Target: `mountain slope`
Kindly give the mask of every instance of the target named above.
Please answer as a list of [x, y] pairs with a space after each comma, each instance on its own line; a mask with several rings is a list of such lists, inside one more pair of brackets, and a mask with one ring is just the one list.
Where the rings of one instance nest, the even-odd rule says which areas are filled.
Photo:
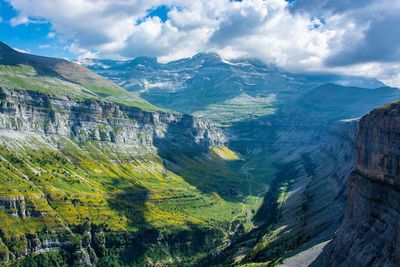
[[325, 113], [336, 114], [340, 119], [355, 117], [360, 117], [369, 112], [373, 108], [383, 104], [381, 103], [389, 103], [398, 99], [399, 95], [399, 89], [391, 87], [379, 87], [374, 89], [370, 89], [357, 87], [342, 86], [334, 84], [325, 84], [311, 90], [300, 97], [298, 101], [300, 105], [303, 105], [305, 109], [309, 109], [322, 114]]
[[0, 264], [30, 266], [36, 262], [47, 266], [134, 265], [193, 265], [210, 251], [224, 242], [232, 220], [246, 220], [241, 214], [243, 208], [254, 204], [256, 196], [248, 194], [248, 183], [236, 169], [240, 159], [225, 146], [226, 140], [222, 132], [214, 127], [209, 122], [186, 115], [160, 110], [137, 98], [133, 98], [123, 89], [81, 67], [66, 61], [23, 54], [1, 45], [0, 82]]
[[1, 86], [14, 88], [35, 90], [40, 92], [61, 95], [84, 98], [96, 98], [100, 97], [104, 100], [136, 106], [148, 110], [157, 110], [157, 108], [134, 94], [130, 93], [106, 79], [90, 71], [84, 67], [62, 59], [57, 59], [21, 53], [12, 49], [0, 41], [0, 76]]

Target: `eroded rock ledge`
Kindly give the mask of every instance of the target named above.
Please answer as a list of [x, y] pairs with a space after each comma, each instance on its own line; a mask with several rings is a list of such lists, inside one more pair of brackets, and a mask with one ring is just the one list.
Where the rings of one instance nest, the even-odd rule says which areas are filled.
[[121, 144], [130, 144], [151, 147], [158, 141], [167, 141], [186, 146], [192, 144], [206, 148], [224, 143], [225, 139], [221, 131], [211, 126], [209, 122], [187, 115], [164, 112], [148, 112], [135, 107], [126, 106], [93, 99], [75, 99], [67, 97], [43, 94], [35, 91], [0, 88], [0, 129], [21, 132], [32, 132], [44, 135], [69, 137], [77, 141], [93, 140]]

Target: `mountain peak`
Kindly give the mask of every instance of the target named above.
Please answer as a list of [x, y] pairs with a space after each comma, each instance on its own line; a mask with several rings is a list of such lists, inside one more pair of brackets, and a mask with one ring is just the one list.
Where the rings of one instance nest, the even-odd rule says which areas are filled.
[[19, 52], [9, 46], [5, 43], [1, 41], [0, 42], [0, 56], [5, 53], [17, 53]]
[[0, 42], [0, 48], [4, 49], [8, 49], [12, 50], [12, 48], [5, 43], [1, 41]]
[[191, 57], [191, 60], [201, 60], [212, 61], [216, 61], [221, 62], [222, 60], [219, 54], [218, 54], [214, 52], [200, 52]]
[[156, 66], [159, 64], [157, 58], [155, 57], [151, 57], [139, 56], [141, 57], [137, 57], [132, 60], [128, 61], [130, 65], [136, 65], [134, 66], [141, 64], [147, 65]]

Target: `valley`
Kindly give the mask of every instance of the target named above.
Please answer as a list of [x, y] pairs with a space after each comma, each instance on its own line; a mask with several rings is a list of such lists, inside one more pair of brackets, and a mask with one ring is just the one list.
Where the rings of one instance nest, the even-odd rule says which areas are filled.
[[0, 263], [7, 266], [86, 266], [267, 266], [300, 262], [311, 264], [339, 228], [345, 210], [347, 178], [354, 165], [358, 119], [376, 107], [400, 99], [400, 91], [371, 78], [315, 73], [295, 73], [251, 59], [239, 59], [229, 62], [212, 53], [202, 53], [189, 58], [162, 64], [155, 59], [142, 57], [127, 61], [91, 60], [80, 65], [65, 60], [41, 57], [18, 52], [2, 43], [0, 51]]
[[[355, 142], [358, 118], [376, 107], [400, 99], [398, 89], [383, 86], [377, 81], [357, 77], [314, 74], [292, 74], [256, 61], [245, 60], [225, 63], [216, 54], [200, 54], [191, 58], [169, 63], [165, 65], [142, 58], [137, 66], [134, 61], [120, 62], [91, 62], [88, 66], [96, 72], [117, 82], [154, 104], [196, 115], [211, 120], [222, 129], [232, 149], [237, 152], [246, 160], [242, 169], [251, 180], [257, 182], [259, 191], [254, 193], [258, 209], [243, 211], [247, 218], [235, 227], [235, 233], [223, 247], [201, 264], [223, 266], [261, 264], [269, 265], [278, 263], [297, 254], [304, 255], [309, 248], [318, 247], [319, 252], [334, 235], [339, 226], [343, 216], [346, 198], [347, 176], [353, 167]], [[302, 262], [307, 266], [319, 255], [311, 252], [312, 257], [303, 256]], [[248, 214], [254, 212], [254, 218], [249, 220]], [[346, 86], [337, 85], [346, 80]], [[263, 195], [262, 205], [257, 204]], [[149, 87], [149, 80], [155, 85]], [[268, 191], [261, 189], [267, 187]]]

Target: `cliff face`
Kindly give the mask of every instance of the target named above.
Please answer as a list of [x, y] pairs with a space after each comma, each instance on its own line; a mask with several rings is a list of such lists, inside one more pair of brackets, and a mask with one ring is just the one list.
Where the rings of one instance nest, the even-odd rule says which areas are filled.
[[[208, 240], [216, 239], [220, 232], [201, 229], [197, 232], [186, 236], [160, 235], [156, 226], [152, 238], [148, 238], [151, 216], [168, 225], [169, 221], [153, 202], [168, 205], [169, 197], [180, 205], [189, 197], [200, 198], [191, 185], [169, 169], [161, 155], [170, 148], [176, 153], [189, 151], [198, 155], [208, 152], [211, 147], [223, 145], [225, 141], [223, 133], [207, 122], [188, 115], [163, 112], [150, 112], [134, 107], [121, 105], [97, 99], [82, 99], [48, 94], [27, 90], [17, 90], [0, 87], [0, 265], [29, 256], [62, 249], [69, 251], [71, 255], [69, 262], [78, 261], [77, 266], [89, 266], [98, 260], [92, 257], [103, 257], [106, 249], [120, 250], [138, 243], [145, 243], [150, 247], [161, 242], [163, 247], [174, 246], [179, 253], [181, 244], [185, 244], [194, 253], [213, 246]], [[108, 247], [96, 245], [95, 229], [106, 234], [105, 243]], [[124, 234], [134, 241], [114, 241], [112, 234]], [[93, 223], [91, 230], [81, 231], [87, 220]], [[80, 208], [90, 202], [91, 216]], [[144, 230], [143, 236], [135, 232], [134, 226]], [[198, 243], [190, 240], [202, 237]], [[172, 189], [164, 188], [167, 181]], [[183, 169], [179, 162], [174, 162]]]
[[[0, 265], [28, 264], [33, 261], [45, 266], [136, 265], [156, 266], [173, 265], [187, 266], [192, 265], [209, 251], [220, 245], [224, 238], [225, 225], [242, 209], [241, 197], [231, 192], [247, 192], [247, 184], [241, 183], [243, 175], [236, 172], [216, 150], [230, 155], [235, 154], [224, 146], [225, 138], [221, 131], [202, 119], [161, 109], [79, 65], [63, 60], [20, 53], [0, 42]], [[213, 216], [217, 210], [219, 216]]]
[[347, 209], [343, 223], [334, 240], [319, 259], [316, 265], [335, 266], [397, 266], [400, 261], [400, 212], [400, 165], [400, 104], [393, 104], [387, 107], [376, 109], [364, 117], [360, 121], [356, 152], [356, 166], [349, 177], [349, 189]]
[[207, 122], [196, 119], [191, 116], [161, 112], [148, 112], [134, 107], [119, 105], [99, 100], [82, 100], [61, 96], [49, 95], [27, 90], [12, 90], [0, 88], [0, 130], [6, 130], [37, 133], [43, 135], [69, 137], [77, 141], [87, 141], [91, 140], [109, 142], [119, 144], [129, 144], [153, 148], [156, 142], [161, 140], [184, 144], [194, 144], [204, 148], [222, 144], [224, 140], [223, 134], [214, 128]]

